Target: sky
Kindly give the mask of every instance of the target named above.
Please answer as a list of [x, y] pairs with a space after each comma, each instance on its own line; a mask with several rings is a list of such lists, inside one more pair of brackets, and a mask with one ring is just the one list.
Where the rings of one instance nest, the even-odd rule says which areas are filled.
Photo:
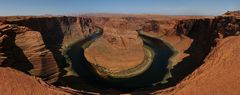
[[174, 15], [220, 15], [227, 11], [238, 10], [240, 10], [240, 0], [0, 0], [0, 16], [24, 15], [44, 15], [48, 14], [55, 15], [69, 15], [74, 14], [97, 13], [113, 13], [144, 14], [151, 14]]

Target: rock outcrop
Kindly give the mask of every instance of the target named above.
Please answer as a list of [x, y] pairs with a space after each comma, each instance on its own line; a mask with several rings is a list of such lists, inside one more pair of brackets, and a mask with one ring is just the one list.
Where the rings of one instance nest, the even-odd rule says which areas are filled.
[[59, 78], [55, 77], [59, 75], [59, 70], [56, 62], [54, 59], [52, 52], [51, 52], [46, 48], [41, 36], [40, 32], [33, 31], [26, 27], [8, 24], [2, 24], [0, 28], [1, 36], [1, 57], [0, 55], [1, 61], [1, 66], [7, 67], [11, 67], [26, 73], [40, 77], [41, 77], [45, 80], [51, 83], [57, 80]]

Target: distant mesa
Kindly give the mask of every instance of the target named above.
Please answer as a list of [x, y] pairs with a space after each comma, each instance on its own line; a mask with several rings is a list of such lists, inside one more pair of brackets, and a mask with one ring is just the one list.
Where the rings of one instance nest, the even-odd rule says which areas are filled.
[[235, 16], [240, 16], [240, 10], [236, 11], [229, 11], [225, 13], [224, 14], [224, 15]]

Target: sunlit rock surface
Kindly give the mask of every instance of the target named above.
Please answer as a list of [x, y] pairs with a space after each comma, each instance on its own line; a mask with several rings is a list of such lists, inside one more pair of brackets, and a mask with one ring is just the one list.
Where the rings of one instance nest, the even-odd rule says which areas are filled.
[[106, 72], [115, 73], [119, 72], [133, 68], [142, 63], [144, 59], [145, 54], [144, 56], [143, 42], [138, 35], [136, 31], [124, 31], [124, 33], [120, 33], [123, 31], [113, 30], [115, 29], [109, 30], [106, 29], [102, 37], [101, 37], [94, 42], [87, 48], [86, 47], [85, 53], [84, 53], [89, 62], [93, 65], [97, 66], [101, 66], [101, 67], [106, 69], [108, 71]]

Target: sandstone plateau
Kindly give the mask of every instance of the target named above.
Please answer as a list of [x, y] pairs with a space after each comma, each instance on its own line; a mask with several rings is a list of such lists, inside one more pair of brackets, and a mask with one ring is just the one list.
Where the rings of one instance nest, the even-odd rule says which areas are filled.
[[[220, 16], [173, 16], [151, 15], [98, 15], [66, 16], [32, 16], [22, 16], [0, 17], [0, 94], [7, 95], [45, 95], [47, 94], [60, 95], [75, 94], [73, 95], [90, 94], [146, 94], [169, 95], [240, 95], [240, 77], [238, 68], [240, 67], [240, 36], [240, 19], [238, 10], [232, 12], [228, 12]], [[139, 37], [138, 31], [142, 31], [148, 36], [153, 39], [160, 39], [166, 43], [171, 47], [178, 52], [171, 61], [170, 73], [171, 78], [168, 78], [166, 83], [134, 88], [123, 90], [108, 85], [100, 81], [92, 84], [88, 79], [89, 75], [85, 73], [85, 69], [78, 67], [73, 64], [78, 63], [74, 58], [95, 63], [105, 68], [111, 72], [117, 72], [127, 70], [135, 67], [144, 61], [146, 53], [144, 50], [145, 43], [141, 37]], [[79, 45], [97, 31], [103, 32], [102, 36], [94, 40], [88, 47], [84, 49]], [[77, 56], [71, 56], [72, 52], [67, 52], [74, 47], [80, 47], [79, 54], [87, 59], [83, 59]], [[92, 65], [82, 62], [78, 62], [84, 65]], [[78, 71], [74, 68], [81, 68]], [[143, 78], [150, 79], [154, 77]]]

